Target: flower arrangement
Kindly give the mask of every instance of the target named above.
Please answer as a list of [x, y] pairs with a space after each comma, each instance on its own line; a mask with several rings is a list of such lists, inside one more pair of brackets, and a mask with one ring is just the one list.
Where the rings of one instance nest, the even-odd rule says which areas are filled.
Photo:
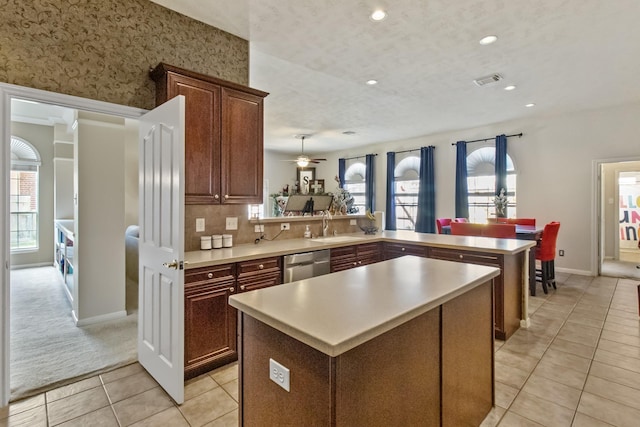
[[508, 199], [505, 193], [505, 189], [501, 188], [499, 195], [495, 196], [493, 200], [495, 207], [497, 217], [506, 217], [508, 203]]
[[353, 196], [349, 192], [349, 191], [341, 187], [340, 186], [340, 181], [338, 176], [334, 176], [337, 183], [338, 181], [338, 186], [332, 194], [333, 198], [332, 209], [334, 212], [334, 214], [340, 214], [357, 213], [357, 208], [353, 207], [354, 200]]

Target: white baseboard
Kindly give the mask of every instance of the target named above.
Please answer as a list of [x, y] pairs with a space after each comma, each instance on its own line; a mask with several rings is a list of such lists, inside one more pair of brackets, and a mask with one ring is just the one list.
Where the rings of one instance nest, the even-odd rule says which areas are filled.
[[76, 322], [76, 326], [80, 327], [89, 325], [123, 318], [127, 316], [126, 309], [121, 311], [115, 312], [97, 316], [87, 318], [78, 320], [75, 312], [74, 311], [73, 316]]
[[52, 262], [40, 262], [42, 263], [25, 264], [17, 265], [11, 264], [11, 270], [25, 269], [30, 268], [35, 268], [47, 266], [52, 266]]

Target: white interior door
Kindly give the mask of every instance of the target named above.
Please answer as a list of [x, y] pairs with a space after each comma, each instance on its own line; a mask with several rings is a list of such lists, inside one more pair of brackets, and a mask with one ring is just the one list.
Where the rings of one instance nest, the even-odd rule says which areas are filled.
[[138, 360], [145, 368], [178, 404], [183, 403], [184, 397], [184, 273], [183, 269], [184, 251], [184, 139], [185, 101], [183, 96], [178, 96], [144, 115], [140, 120], [140, 183], [139, 198], [140, 202], [139, 275], [139, 301]]

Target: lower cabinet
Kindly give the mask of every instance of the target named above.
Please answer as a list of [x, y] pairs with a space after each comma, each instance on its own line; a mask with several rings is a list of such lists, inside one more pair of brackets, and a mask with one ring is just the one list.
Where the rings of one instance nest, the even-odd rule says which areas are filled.
[[384, 259], [387, 260], [397, 258], [406, 255], [412, 255], [422, 257], [428, 257], [428, 247], [417, 245], [398, 243], [384, 242]]
[[332, 248], [330, 254], [330, 270], [332, 273], [379, 262], [382, 259], [381, 254], [381, 244], [377, 242], [373, 243], [368, 243], [335, 248]]
[[185, 369], [185, 379], [192, 378], [217, 367], [233, 361], [237, 359], [237, 342], [236, 333], [237, 313], [235, 309], [228, 305], [228, 297], [235, 292], [235, 264], [188, 270], [185, 274], [185, 347], [184, 351]]
[[275, 285], [282, 283], [282, 257], [271, 257], [262, 259], [188, 270], [185, 273], [185, 379], [192, 378], [233, 361], [237, 360], [237, 311], [227, 303], [229, 296], [235, 293], [248, 291]]

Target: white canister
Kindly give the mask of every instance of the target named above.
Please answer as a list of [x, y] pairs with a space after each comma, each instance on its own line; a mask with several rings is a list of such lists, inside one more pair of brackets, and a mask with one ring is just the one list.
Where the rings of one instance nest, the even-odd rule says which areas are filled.
[[222, 237], [222, 246], [226, 248], [228, 247], [232, 247], [232, 235], [228, 234], [223, 234]]
[[201, 242], [200, 247], [201, 245], [201, 250], [210, 250], [212, 247], [212, 243], [211, 236], [202, 236], [201, 238]]
[[213, 243], [213, 247], [214, 249], [218, 249], [223, 247], [223, 239], [222, 235], [212, 235], [211, 238]]

